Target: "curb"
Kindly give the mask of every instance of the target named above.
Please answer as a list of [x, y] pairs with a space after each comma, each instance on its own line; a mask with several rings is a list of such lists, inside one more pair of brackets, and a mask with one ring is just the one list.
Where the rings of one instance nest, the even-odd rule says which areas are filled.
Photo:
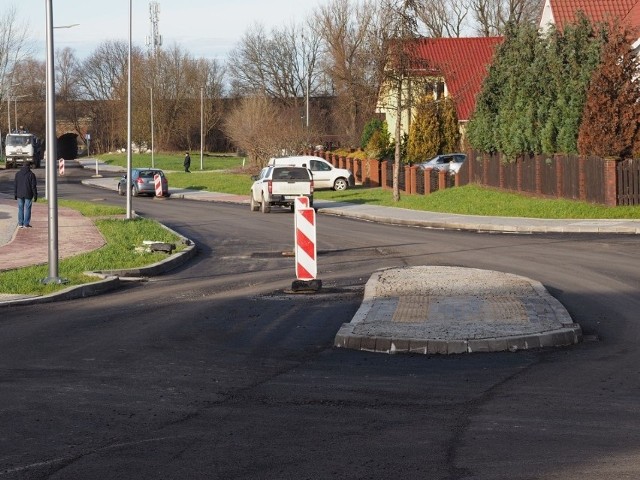
[[0, 307], [8, 306], [29, 305], [49, 303], [61, 300], [69, 300], [88, 297], [97, 295], [119, 288], [121, 281], [119, 277], [108, 275], [103, 275], [93, 272], [86, 272], [87, 275], [93, 275], [103, 278], [99, 281], [69, 287], [60, 291], [45, 295], [2, 301], [0, 303]]
[[72, 286], [57, 292], [40, 296], [23, 297], [4, 301], [0, 301], [0, 307], [49, 303], [62, 300], [69, 300], [99, 295], [119, 288], [124, 280], [120, 277], [136, 277], [157, 276], [168, 272], [182, 265], [197, 255], [197, 247], [194, 242], [171, 229], [165, 225], [161, 224], [164, 228], [178, 236], [184, 244], [188, 245], [186, 249], [156, 263], [143, 267], [128, 269], [110, 270], [90, 272], [85, 272], [86, 275], [92, 275], [101, 278], [99, 281]]
[[[320, 212], [323, 214], [393, 225], [412, 226], [443, 230], [455, 230], [475, 232], [490, 232], [514, 234], [549, 233], [599, 233], [636, 235], [640, 234], [640, 227], [621, 225], [606, 226], [602, 225], [589, 225], [589, 220], [575, 220], [573, 225], [515, 225], [474, 222], [464, 222], [432, 220], [406, 219], [395, 217], [389, 217], [361, 212], [346, 212], [339, 207], [323, 207]], [[608, 220], [604, 223], [613, 223], [620, 222], [620, 220]]]
[[581, 328], [578, 324], [573, 327], [528, 335], [479, 339], [448, 340], [428, 339], [413, 339], [357, 335], [353, 334], [353, 327], [348, 324], [344, 324], [335, 336], [334, 347], [390, 354], [401, 353], [432, 354], [453, 354], [472, 353], [527, 350], [548, 347], [560, 347], [573, 345], [581, 342], [583, 338]]
[[[425, 309], [424, 315], [411, 322], [419, 328], [426, 327], [422, 334], [393, 327], [393, 316], [398, 306], [398, 297], [416, 294], [415, 285], [408, 285], [407, 291], [397, 290], [389, 294], [385, 286], [393, 283], [393, 272], [403, 270], [399, 268], [380, 269], [372, 274], [365, 286], [363, 301], [350, 322], [342, 324], [334, 339], [334, 347], [391, 354], [399, 353], [434, 354], [453, 354], [528, 350], [537, 348], [570, 346], [581, 342], [583, 337], [580, 325], [575, 323], [560, 301], [553, 297], [540, 282], [523, 276], [476, 269], [465, 269], [457, 267], [440, 267], [445, 269], [474, 270], [481, 273], [506, 275], [506, 278], [525, 282], [534, 294], [526, 298], [526, 305], [540, 305], [539, 300], [543, 300], [543, 307], [548, 317], [554, 319], [545, 328], [533, 331], [511, 332], [509, 327], [513, 324], [512, 318], [519, 324], [519, 317], [510, 317], [503, 329], [498, 327], [487, 332], [495, 335], [478, 336], [472, 332], [463, 330], [455, 334], [460, 325], [464, 325], [468, 318], [464, 307], [451, 310], [446, 321], [446, 330], [433, 329], [432, 319]], [[472, 296], [481, 298], [485, 295], [480, 290], [468, 292]], [[453, 295], [461, 307], [466, 300], [464, 295], [460, 298]], [[439, 295], [428, 291], [421, 291], [426, 295]], [[423, 267], [408, 267], [416, 269]], [[451, 274], [458, 275], [458, 271]]]

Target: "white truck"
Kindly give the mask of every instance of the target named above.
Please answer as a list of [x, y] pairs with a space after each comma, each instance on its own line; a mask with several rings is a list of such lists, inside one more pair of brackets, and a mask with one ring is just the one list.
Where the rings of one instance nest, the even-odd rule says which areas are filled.
[[5, 146], [5, 155], [6, 169], [15, 168], [27, 161], [31, 161], [36, 168], [40, 168], [42, 157], [41, 144], [38, 138], [33, 133], [21, 132], [19, 133], [10, 133], [6, 135]]
[[251, 212], [260, 210], [264, 213], [269, 213], [272, 206], [276, 205], [290, 208], [293, 213], [295, 199], [302, 196], [309, 198], [309, 206], [313, 207], [313, 198], [314, 182], [313, 177], [309, 169], [296, 166], [268, 166], [263, 168], [259, 175], [252, 177], [254, 181], [251, 188], [250, 199]]

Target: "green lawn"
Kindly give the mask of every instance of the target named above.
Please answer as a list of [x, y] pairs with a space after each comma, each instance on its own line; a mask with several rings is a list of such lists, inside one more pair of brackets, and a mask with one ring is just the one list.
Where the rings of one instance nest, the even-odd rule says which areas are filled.
[[[397, 207], [418, 210], [475, 215], [567, 219], [640, 219], [640, 207], [609, 207], [582, 202], [559, 199], [544, 199], [504, 192], [475, 185], [469, 185], [464, 187], [447, 189], [427, 196], [401, 194], [401, 200], [397, 203], [393, 201], [391, 189], [357, 187], [343, 192], [336, 192], [329, 190], [317, 190], [314, 195], [317, 199], [321, 199]], [[257, 173], [257, 169], [243, 164], [243, 158], [211, 156], [204, 159], [204, 171], [199, 171], [199, 153], [192, 155], [192, 174], [182, 172], [182, 153], [156, 155], [156, 166], [169, 171], [168, 178], [170, 187], [188, 188], [198, 190], [247, 195], [252, 184], [251, 175]], [[118, 165], [126, 165], [126, 154], [100, 156], [100, 158]], [[150, 154], [134, 155], [132, 159], [134, 166], [149, 166]]]
[[[237, 169], [242, 168], [245, 158], [223, 154], [205, 153], [202, 159], [202, 171], [222, 170]], [[177, 152], [175, 153], [155, 153], [153, 159], [154, 167], [162, 169], [166, 171], [184, 171], [183, 162], [185, 152]], [[107, 164], [126, 167], [127, 163], [127, 158], [126, 153], [118, 153], [116, 154], [108, 154], [98, 155], [97, 158]], [[150, 152], [145, 154], [132, 154], [132, 167], [151, 167], [152, 160]], [[191, 158], [191, 170], [196, 172], [201, 170], [200, 156], [199, 152], [190, 152]]]
[[99, 218], [107, 216], [123, 215], [126, 211], [120, 207], [107, 206], [84, 202], [60, 200], [60, 205], [79, 210], [85, 216], [93, 217], [96, 225], [106, 240], [106, 245], [97, 250], [60, 260], [58, 267], [59, 276], [69, 281], [66, 285], [43, 284], [42, 280], [48, 277], [48, 265], [41, 265], [0, 272], [0, 292], [11, 294], [43, 295], [71, 286], [96, 281], [95, 277], [88, 276], [83, 272], [90, 271], [139, 267], [149, 265], [168, 257], [163, 253], [149, 253], [136, 251], [136, 247], [141, 246], [143, 240], [150, 239], [175, 244], [178, 252], [186, 247], [180, 243], [180, 239], [157, 222], [147, 219], [124, 220], [115, 218]]

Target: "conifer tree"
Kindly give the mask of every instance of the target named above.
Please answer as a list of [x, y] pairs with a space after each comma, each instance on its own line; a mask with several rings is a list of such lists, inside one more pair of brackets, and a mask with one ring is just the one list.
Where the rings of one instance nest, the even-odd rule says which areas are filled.
[[440, 101], [440, 116], [439, 114], [442, 140], [441, 153], [450, 153], [460, 151], [460, 132], [456, 107], [455, 101], [451, 97], [447, 97]]
[[418, 162], [426, 160], [431, 158], [439, 153], [443, 142], [442, 131], [440, 125], [437, 102], [431, 97], [423, 97], [418, 104], [410, 128], [407, 152], [407, 156], [410, 161]]

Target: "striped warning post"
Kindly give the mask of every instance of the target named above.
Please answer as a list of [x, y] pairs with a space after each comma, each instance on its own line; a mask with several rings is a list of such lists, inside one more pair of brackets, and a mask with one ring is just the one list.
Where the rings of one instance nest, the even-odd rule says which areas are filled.
[[60, 176], [64, 176], [65, 170], [65, 162], [64, 158], [60, 158], [58, 161], [59, 174]]
[[295, 200], [295, 253], [296, 275], [297, 279], [307, 281], [316, 279], [317, 273], [316, 228], [315, 210], [308, 207], [308, 198], [304, 197]]
[[163, 196], [162, 185], [162, 179], [160, 175], [155, 173], [154, 177], [154, 181], [155, 191], [156, 196], [159, 197]]

